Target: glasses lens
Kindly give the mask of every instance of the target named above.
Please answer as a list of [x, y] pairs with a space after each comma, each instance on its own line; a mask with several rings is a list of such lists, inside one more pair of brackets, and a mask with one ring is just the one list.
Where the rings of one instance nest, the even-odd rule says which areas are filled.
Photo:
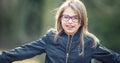
[[78, 16], [73, 16], [72, 19], [73, 22], [78, 22]]
[[63, 21], [67, 21], [71, 18], [67, 15], [63, 15], [62, 18]]
[[72, 17], [68, 15], [62, 15], [62, 20], [67, 22], [68, 21], [71, 19], [72, 19], [72, 22], [78, 22], [78, 16], [72, 16]]

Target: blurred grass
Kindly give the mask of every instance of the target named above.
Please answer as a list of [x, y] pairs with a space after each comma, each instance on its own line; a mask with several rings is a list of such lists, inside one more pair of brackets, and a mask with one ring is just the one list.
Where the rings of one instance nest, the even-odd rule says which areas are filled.
[[41, 62], [35, 59], [31, 58], [32, 59], [29, 59], [21, 61], [16, 61], [12, 63], [39, 63]]

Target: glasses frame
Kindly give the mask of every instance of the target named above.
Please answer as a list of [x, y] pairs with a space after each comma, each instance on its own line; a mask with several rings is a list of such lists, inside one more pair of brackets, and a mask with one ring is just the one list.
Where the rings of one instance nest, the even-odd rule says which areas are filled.
[[[61, 19], [63, 21], [68, 22], [71, 18], [72, 22], [77, 23], [79, 22], [79, 17], [77, 15], [71, 16], [70, 16], [66, 14], [62, 14]], [[66, 17], [66, 18], [65, 19], [65, 17]]]

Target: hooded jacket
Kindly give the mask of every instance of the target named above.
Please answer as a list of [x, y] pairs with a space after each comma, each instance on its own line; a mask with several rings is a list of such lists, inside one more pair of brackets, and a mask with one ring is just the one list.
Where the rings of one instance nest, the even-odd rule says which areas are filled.
[[79, 55], [79, 54], [81, 50], [80, 46], [79, 48], [80, 39], [79, 41], [80, 36], [79, 31], [73, 36], [69, 36], [65, 33], [63, 32], [58, 38], [57, 42], [54, 42], [55, 32], [56, 31], [50, 31], [41, 38], [37, 40], [27, 44], [21, 46], [16, 48], [9, 51], [3, 51], [1, 55], [0, 53], [0, 63], [12, 63], [14, 61], [22, 60], [30, 58], [34, 56], [39, 55], [43, 53], [46, 53], [45, 62], [46, 63], [91, 63], [91, 59], [94, 58], [102, 62], [103, 63], [120, 63], [120, 55], [106, 48], [99, 43], [96, 44], [98, 45], [94, 48], [92, 48], [93, 41], [91, 37], [85, 36], [84, 41], [85, 42], [84, 49], [84, 55]]

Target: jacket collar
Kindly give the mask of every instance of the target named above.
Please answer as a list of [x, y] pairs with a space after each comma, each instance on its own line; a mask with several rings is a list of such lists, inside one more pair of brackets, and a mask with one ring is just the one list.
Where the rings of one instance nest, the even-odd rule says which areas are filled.
[[[73, 37], [73, 41], [79, 40], [80, 38], [81, 30], [78, 30], [75, 34], [70, 37]], [[61, 36], [63, 36], [67, 38], [70, 36], [68, 35], [64, 32], [64, 29], [61, 34]]]

